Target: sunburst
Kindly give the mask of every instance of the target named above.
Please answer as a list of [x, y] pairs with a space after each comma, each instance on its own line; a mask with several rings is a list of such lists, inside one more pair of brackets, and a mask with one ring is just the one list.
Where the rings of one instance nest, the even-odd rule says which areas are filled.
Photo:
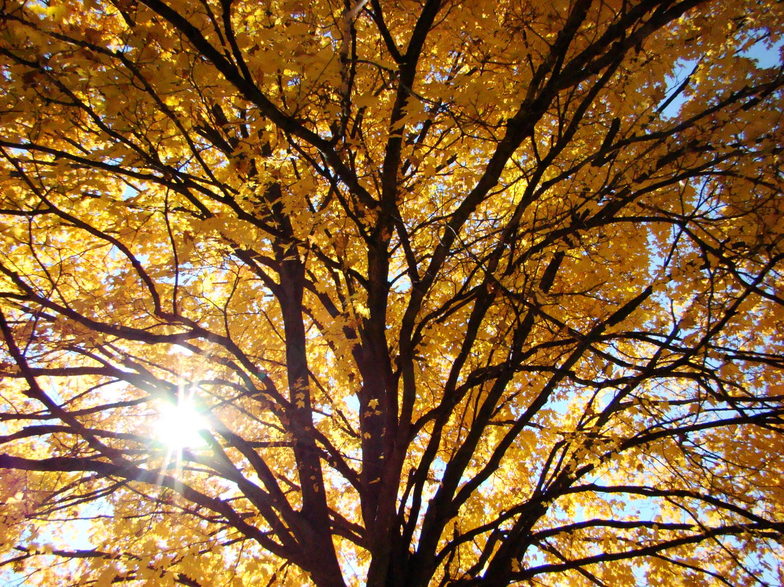
[[152, 429], [153, 438], [168, 450], [161, 470], [167, 470], [173, 467], [177, 470], [181, 469], [182, 463], [183, 451], [192, 451], [205, 448], [207, 444], [202, 434], [209, 429], [208, 420], [195, 402], [195, 389], [182, 387], [178, 391], [177, 397], [175, 402], [166, 400], [158, 402], [157, 409], [157, 416]]

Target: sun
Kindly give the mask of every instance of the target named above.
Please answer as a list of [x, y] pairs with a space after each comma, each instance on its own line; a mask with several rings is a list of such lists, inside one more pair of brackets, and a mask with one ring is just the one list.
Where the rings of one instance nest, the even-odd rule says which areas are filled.
[[200, 432], [209, 428], [207, 420], [197, 408], [192, 398], [192, 394], [179, 393], [176, 403], [161, 401], [158, 406], [158, 416], [154, 425], [154, 438], [171, 450], [193, 449], [205, 446], [205, 442]]

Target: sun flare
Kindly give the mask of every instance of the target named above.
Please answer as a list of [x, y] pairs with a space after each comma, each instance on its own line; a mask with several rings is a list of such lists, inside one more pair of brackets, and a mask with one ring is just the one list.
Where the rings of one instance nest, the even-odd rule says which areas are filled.
[[208, 427], [206, 419], [199, 411], [191, 398], [181, 393], [176, 404], [169, 402], [161, 402], [158, 408], [158, 417], [154, 426], [154, 434], [156, 439], [170, 449], [181, 450], [187, 448], [198, 448], [205, 444], [200, 432]]

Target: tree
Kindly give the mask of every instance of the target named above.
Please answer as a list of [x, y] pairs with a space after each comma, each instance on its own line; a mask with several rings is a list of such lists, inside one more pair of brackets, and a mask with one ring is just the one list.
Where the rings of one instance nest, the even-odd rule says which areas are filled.
[[35, 584], [295, 584], [338, 585], [669, 584], [676, 580], [745, 585], [782, 581], [784, 470], [782, 107], [783, 68], [759, 62], [779, 50], [784, 6], [768, 0], [371, 1], [285, 0], [3, 0], [0, 27], [0, 307], [2, 392], [0, 399], [2, 566]]

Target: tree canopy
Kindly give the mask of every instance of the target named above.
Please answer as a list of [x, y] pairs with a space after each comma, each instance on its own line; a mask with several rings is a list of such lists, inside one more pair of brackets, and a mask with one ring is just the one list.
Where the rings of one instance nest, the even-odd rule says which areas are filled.
[[784, 69], [779, 59], [784, 4], [770, 0], [310, 0], [2, 0], [0, 8], [0, 576], [33, 584], [265, 585], [496, 585], [771, 584], [784, 581], [784, 380], [784, 205], [782, 175]]

